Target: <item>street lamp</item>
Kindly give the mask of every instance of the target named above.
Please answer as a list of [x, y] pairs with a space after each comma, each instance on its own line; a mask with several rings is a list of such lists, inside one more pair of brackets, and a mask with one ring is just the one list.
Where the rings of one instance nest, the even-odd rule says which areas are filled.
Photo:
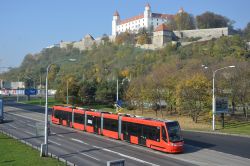
[[[116, 92], [116, 112], [120, 111], [119, 110], [118, 99], [119, 101], [119, 82], [117, 77], [117, 81]], [[124, 78], [123, 80], [122, 78], [122, 83], [121, 84], [123, 85], [125, 80], [129, 80], [127, 81], [130, 82], [130, 79], [126, 78]]]
[[216, 107], [215, 103], [216, 105], [215, 100], [215, 78], [216, 72], [217, 72], [224, 69], [231, 68], [235, 68], [235, 66], [231, 65], [233, 66], [228, 66], [221, 68], [217, 69], [214, 71], [213, 72], [213, 87], [212, 94], [213, 92], [212, 101], [212, 107], [213, 119], [212, 124], [213, 122], [212, 126], [213, 124], [213, 132], [215, 129], [215, 118], [216, 108], [214, 107]]
[[68, 106], [69, 102], [69, 90], [68, 85], [69, 87], [68, 83], [69, 85], [69, 79], [67, 79], [67, 95], [66, 102]]
[[46, 90], [45, 90], [46, 92], [45, 97], [46, 95], [45, 111], [45, 127], [44, 144], [41, 144], [41, 151], [40, 156], [47, 156], [48, 154], [48, 74], [51, 66], [57, 63], [65, 61], [75, 62], [77, 60], [75, 59], [67, 59], [65, 60], [57, 61], [48, 65], [47, 67], [46, 74]]

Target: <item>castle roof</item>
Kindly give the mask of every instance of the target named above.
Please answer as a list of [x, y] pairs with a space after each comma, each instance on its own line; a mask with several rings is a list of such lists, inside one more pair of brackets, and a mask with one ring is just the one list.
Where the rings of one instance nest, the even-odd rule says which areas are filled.
[[90, 40], [96, 40], [89, 34], [88, 34], [84, 36], [84, 41], [85, 39]]
[[117, 10], [116, 10], [113, 16], [119, 16], [119, 14]]
[[160, 25], [157, 27], [156, 26], [155, 32], [158, 31], [169, 31], [169, 28], [166, 26], [168, 25], [162, 24]]
[[150, 8], [151, 7], [149, 3], [147, 3], [145, 7], [149, 7]]
[[183, 13], [184, 11], [185, 10], [181, 7], [178, 12], [179, 13]]
[[125, 24], [129, 22], [133, 21], [144, 18], [144, 14], [140, 14], [140, 15], [135, 16], [121, 21], [120, 24]]
[[152, 13], [152, 17], [160, 18], [173, 19], [174, 15], [168, 14], [154, 13]]

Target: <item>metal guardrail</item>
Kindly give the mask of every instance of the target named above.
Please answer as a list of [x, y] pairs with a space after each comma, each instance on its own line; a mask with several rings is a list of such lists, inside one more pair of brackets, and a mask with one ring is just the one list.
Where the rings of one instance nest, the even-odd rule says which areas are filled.
[[[40, 153], [40, 147], [38, 146], [33, 145], [30, 143], [22, 139], [18, 138], [15, 136], [2, 130], [0, 130], [1, 133], [10, 137], [18, 141], [31, 147], [34, 149], [39, 151]], [[50, 157], [58, 160], [59, 161], [63, 162], [63, 164], [64, 162], [66, 166], [77, 166], [76, 164], [62, 158], [52, 153], [48, 152], [48, 157]]]

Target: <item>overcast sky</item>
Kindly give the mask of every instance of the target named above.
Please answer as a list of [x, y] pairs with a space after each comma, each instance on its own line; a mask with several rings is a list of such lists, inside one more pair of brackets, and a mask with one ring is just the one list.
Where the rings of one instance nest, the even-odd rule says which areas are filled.
[[239, 28], [244, 28], [249, 21], [250, 23], [250, 12], [249, 8], [250, 4], [250, 0], [90, 0], [92, 1], [86, 0], [0, 0], [0, 67], [16, 67], [20, 65], [25, 55], [29, 53], [36, 53], [42, 50], [42, 48], [58, 43], [62, 40], [65, 41], [77, 41], [87, 34], [90, 34], [94, 37], [99, 37], [105, 34], [111, 35], [111, 23], [113, 14], [115, 10], [118, 10], [122, 19], [130, 17], [138, 14], [143, 13], [145, 4], [148, 2], [151, 6], [152, 12], [156, 12], [170, 14], [175, 14], [181, 6], [186, 12], [191, 13], [195, 16], [207, 11], [211, 11], [229, 18], [235, 21], [234, 27]]

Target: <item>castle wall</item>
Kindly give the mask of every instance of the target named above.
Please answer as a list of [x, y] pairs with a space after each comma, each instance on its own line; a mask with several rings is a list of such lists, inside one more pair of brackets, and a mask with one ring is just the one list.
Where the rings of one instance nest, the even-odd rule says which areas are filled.
[[229, 35], [228, 28], [226, 27], [222, 28], [218, 28], [204, 29], [187, 30], [175, 31], [173, 31], [176, 36], [180, 38], [189, 38], [194, 37], [192, 38], [200, 37], [204, 39], [207, 39], [218, 38], [222, 36], [227, 36]]

